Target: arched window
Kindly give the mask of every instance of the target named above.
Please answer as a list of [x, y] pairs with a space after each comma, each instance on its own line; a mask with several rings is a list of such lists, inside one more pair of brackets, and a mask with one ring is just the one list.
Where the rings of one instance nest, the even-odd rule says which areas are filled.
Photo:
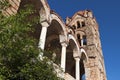
[[87, 45], [87, 40], [85, 34], [83, 37], [83, 45]]
[[80, 34], [77, 34], [77, 38], [80, 46], [81, 46], [81, 41]]
[[85, 69], [83, 59], [81, 59], [80, 62], [80, 80], [85, 80]]
[[80, 28], [81, 26], [79, 21], [77, 21], [77, 28]]
[[77, 26], [73, 25], [73, 29], [76, 29], [76, 27]]
[[85, 22], [83, 20], [81, 23], [82, 27], [85, 27]]
[[82, 52], [80, 63], [80, 80], [86, 80], [86, 76], [84, 75], [86, 75], [85, 70], [85, 68], [86, 56], [84, 52]]

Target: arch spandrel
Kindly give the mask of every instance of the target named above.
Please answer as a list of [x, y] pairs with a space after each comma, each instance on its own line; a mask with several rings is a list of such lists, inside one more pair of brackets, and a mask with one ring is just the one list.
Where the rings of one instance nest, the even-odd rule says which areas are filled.
[[[46, 0], [40, 0], [43, 5], [43, 9], [39, 11], [41, 12], [40, 13], [42, 12], [40, 11], [44, 10], [45, 14], [44, 13], [40, 15], [44, 15], [42, 16], [40, 17], [42, 17], [46, 16], [45, 19], [49, 21], [50, 9], [50, 8]], [[44, 19], [44, 18], [43, 18], [43, 19]]]
[[88, 61], [88, 57], [86, 51], [82, 48], [80, 48], [80, 54], [81, 52], [80, 59], [86, 60], [85, 61], [87, 62]]
[[38, 15], [40, 15], [40, 21], [42, 22], [46, 20], [48, 20], [50, 12], [50, 9], [46, 0], [34, 0], [36, 1], [32, 0], [21, 0], [21, 2], [19, 7], [20, 8], [18, 9], [23, 8], [24, 5], [27, 4], [32, 4], [34, 8], [37, 12]]
[[44, 18], [44, 20], [49, 20], [50, 9], [46, 0], [34, 0], [36, 1], [32, 0], [9, 0], [9, 2], [11, 6], [10, 6], [4, 10], [2, 11], [5, 16], [9, 16], [15, 14], [22, 8], [24, 8], [22, 7], [26, 4], [30, 4], [28, 3], [32, 4], [33, 4], [33, 5], [37, 11], [38, 13], [39, 14], [40, 14], [42, 19], [41, 20]]
[[68, 34], [75, 35], [75, 31], [74, 30], [70, 28], [69, 30], [68, 28]]

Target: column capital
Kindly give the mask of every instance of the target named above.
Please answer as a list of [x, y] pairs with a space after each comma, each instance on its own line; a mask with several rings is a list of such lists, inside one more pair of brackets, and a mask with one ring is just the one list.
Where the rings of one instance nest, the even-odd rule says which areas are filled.
[[40, 22], [43, 28], [44, 27], [48, 27], [50, 25], [49, 21], [45, 20]]
[[73, 58], [76, 60], [74, 61], [80, 61], [80, 57], [78, 56]]
[[65, 35], [59, 35], [61, 45], [67, 47], [68, 43], [67, 39], [66, 39]]
[[80, 51], [75, 49], [73, 49], [73, 57], [76, 58], [80, 58]]
[[66, 42], [61, 42], [61, 46], [67, 47], [68, 43]]

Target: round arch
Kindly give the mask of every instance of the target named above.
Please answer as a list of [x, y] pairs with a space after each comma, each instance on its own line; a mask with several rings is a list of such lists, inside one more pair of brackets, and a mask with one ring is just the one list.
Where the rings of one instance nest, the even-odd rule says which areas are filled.
[[49, 22], [50, 9], [50, 8], [46, 0], [38, 0], [41, 1], [42, 5], [43, 3], [43, 8], [41, 9], [39, 13], [40, 13], [41, 19], [41, 21], [48, 20]]
[[76, 34], [86, 35], [85, 31], [79, 30], [78, 31], [77, 29]]
[[71, 40], [72, 42], [73, 45], [72, 45], [74, 49], [74, 51], [75, 51], [77, 52], [73, 54], [73, 57], [76, 57], [81, 55], [80, 52], [79, 46], [74, 36], [70, 34], [68, 36], [69, 44]]
[[[46, 0], [40, 0], [43, 5], [46, 15], [46, 19], [49, 20], [50, 10], [50, 8]], [[40, 13], [41, 13], [41, 12], [40, 11]]]
[[88, 57], [86, 52], [82, 47], [80, 50], [81, 55], [80, 56], [80, 60], [81, 58], [87, 62], [88, 61]]
[[62, 48], [61, 43], [65, 41], [67, 41], [67, 34], [64, 22], [63, 22], [59, 16], [54, 12], [51, 12], [50, 17], [50, 25], [47, 29], [47, 34], [46, 39], [45, 50], [49, 50], [53, 52], [53, 54], [54, 52], [56, 56], [55, 63], [59, 65], [61, 61], [61, 50]]
[[70, 75], [75, 78], [76, 76], [75, 77], [76, 73], [76, 67], [75, 64], [76, 66], [75, 58], [78, 57], [79, 59], [80, 55], [79, 45], [78, 45], [76, 40], [74, 36], [70, 34], [68, 34], [68, 45], [66, 49], [66, 69], [65, 70], [67, 71], [64, 71]]
[[[46, 0], [34, 0], [36, 1], [32, 0], [19, 0], [18, 12], [21, 8], [24, 8], [24, 5], [29, 4], [33, 4], [34, 9], [38, 12], [35, 13], [38, 13], [36, 14], [40, 16], [40, 21], [42, 22], [46, 20], [49, 20], [50, 10], [50, 8]], [[12, 0], [16, 2], [18, 1]]]
[[75, 33], [75, 31], [73, 29], [69, 28], [68, 31], [69, 34], [74, 35]]
[[67, 41], [67, 31], [65, 27], [67, 26], [65, 24], [59, 15], [53, 11], [51, 11], [50, 17], [50, 21], [52, 24], [53, 21], [57, 21], [60, 25], [61, 28], [59, 28], [60, 34], [65, 36], [65, 37]]

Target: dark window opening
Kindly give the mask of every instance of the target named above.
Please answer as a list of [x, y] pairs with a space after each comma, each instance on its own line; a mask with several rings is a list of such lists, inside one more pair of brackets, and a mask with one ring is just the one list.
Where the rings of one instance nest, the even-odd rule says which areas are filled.
[[79, 20], [77, 23], [77, 28], [80, 28], [81, 26]]
[[86, 80], [85, 75], [85, 73], [84, 73], [81, 78], [83, 78], [80, 80]]
[[81, 59], [80, 64], [80, 80], [86, 80], [85, 75], [85, 69], [83, 59]]
[[83, 28], [84, 26], [85, 28], [85, 22], [81, 22]]
[[86, 36], [83, 36], [83, 45], [87, 45], [87, 41]]
[[73, 25], [73, 29], [76, 29], [76, 27], [77, 26]]
[[77, 34], [77, 38], [80, 45], [81, 47], [81, 41], [80, 36], [81, 35]]

